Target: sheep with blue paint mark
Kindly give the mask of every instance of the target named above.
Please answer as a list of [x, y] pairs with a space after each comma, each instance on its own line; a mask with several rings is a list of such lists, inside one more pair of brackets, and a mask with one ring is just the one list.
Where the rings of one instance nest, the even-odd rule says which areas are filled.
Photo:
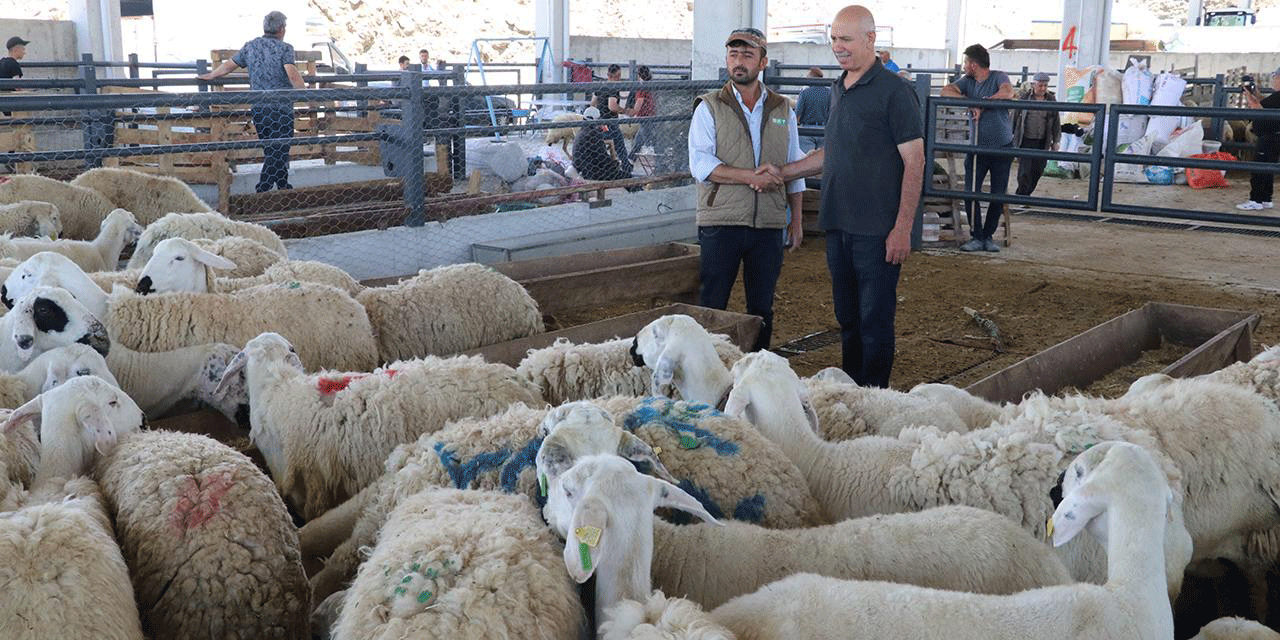
[[451, 419], [490, 415], [515, 402], [538, 403], [537, 391], [517, 378], [511, 367], [483, 362], [479, 357], [433, 358], [396, 362], [367, 374], [327, 371], [310, 375], [304, 372], [300, 359], [287, 339], [270, 331], [253, 338], [226, 366], [222, 379], [227, 385], [238, 383], [242, 370], [249, 396], [251, 439], [262, 453], [278, 489], [305, 519], [311, 519], [346, 500], [382, 475], [385, 457], [397, 446], [434, 432]]
[[[796, 466], [750, 425], [707, 406], [660, 398], [615, 397], [592, 402], [614, 416], [617, 424], [648, 445], [684, 491], [695, 497], [714, 518], [741, 520], [772, 528], [793, 528], [825, 523], [825, 517]], [[458, 420], [410, 445], [399, 446], [387, 459], [387, 474], [359, 498], [364, 507], [350, 529], [335, 527], [323, 518], [301, 530], [302, 547], [322, 555], [332, 550], [324, 569], [313, 577], [312, 584], [318, 602], [341, 587], [353, 574], [359, 563], [358, 550], [371, 544], [393, 506], [409, 495], [434, 487], [477, 488], [524, 494], [541, 507], [543, 503], [535, 466], [542, 439], [538, 432], [548, 412], [517, 405], [488, 418]], [[672, 514], [672, 521], [688, 522], [688, 515]]]

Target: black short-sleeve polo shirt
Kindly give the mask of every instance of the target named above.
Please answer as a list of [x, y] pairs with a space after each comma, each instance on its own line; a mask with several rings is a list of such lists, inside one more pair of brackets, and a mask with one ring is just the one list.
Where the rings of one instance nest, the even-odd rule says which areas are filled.
[[860, 235], [887, 236], [896, 222], [900, 200], [904, 167], [897, 145], [923, 137], [919, 105], [910, 85], [877, 61], [851, 88], [844, 88], [845, 71], [832, 84], [832, 108], [825, 127], [820, 228], [826, 231], [840, 231]]

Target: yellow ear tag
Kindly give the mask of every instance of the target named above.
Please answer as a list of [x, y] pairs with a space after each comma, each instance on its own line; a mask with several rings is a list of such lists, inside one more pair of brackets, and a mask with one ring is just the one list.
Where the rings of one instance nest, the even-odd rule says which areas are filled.
[[1046, 528], [1046, 537], [1051, 540], [1053, 538], [1054, 530], [1054, 523], [1051, 515], [1047, 521]]
[[575, 536], [584, 544], [593, 548], [597, 546], [601, 537], [602, 533], [601, 529], [591, 526], [584, 526], [575, 529]]

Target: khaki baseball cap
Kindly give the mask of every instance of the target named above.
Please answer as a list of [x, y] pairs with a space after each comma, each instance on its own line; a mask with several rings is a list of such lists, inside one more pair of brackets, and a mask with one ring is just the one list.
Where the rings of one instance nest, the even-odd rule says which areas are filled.
[[759, 30], [754, 28], [747, 27], [736, 29], [730, 33], [725, 43], [726, 48], [736, 43], [740, 43], [767, 51], [767, 42], [764, 33]]

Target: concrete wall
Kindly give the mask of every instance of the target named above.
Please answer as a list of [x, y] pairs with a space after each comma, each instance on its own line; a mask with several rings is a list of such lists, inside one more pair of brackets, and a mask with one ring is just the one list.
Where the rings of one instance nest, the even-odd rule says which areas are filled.
[[594, 61], [624, 63], [632, 59], [636, 60], [638, 64], [689, 64], [692, 51], [692, 41], [687, 39], [645, 39], [615, 38], [575, 35], [570, 38], [570, 57], [576, 60], [590, 58]]
[[[30, 42], [23, 63], [42, 62], [73, 62], [79, 60], [75, 24], [71, 21], [6, 19], [0, 19], [0, 38], [6, 40], [15, 34]], [[46, 69], [24, 68], [24, 78], [34, 79], [43, 78], [71, 78], [77, 75], [75, 69]]]

